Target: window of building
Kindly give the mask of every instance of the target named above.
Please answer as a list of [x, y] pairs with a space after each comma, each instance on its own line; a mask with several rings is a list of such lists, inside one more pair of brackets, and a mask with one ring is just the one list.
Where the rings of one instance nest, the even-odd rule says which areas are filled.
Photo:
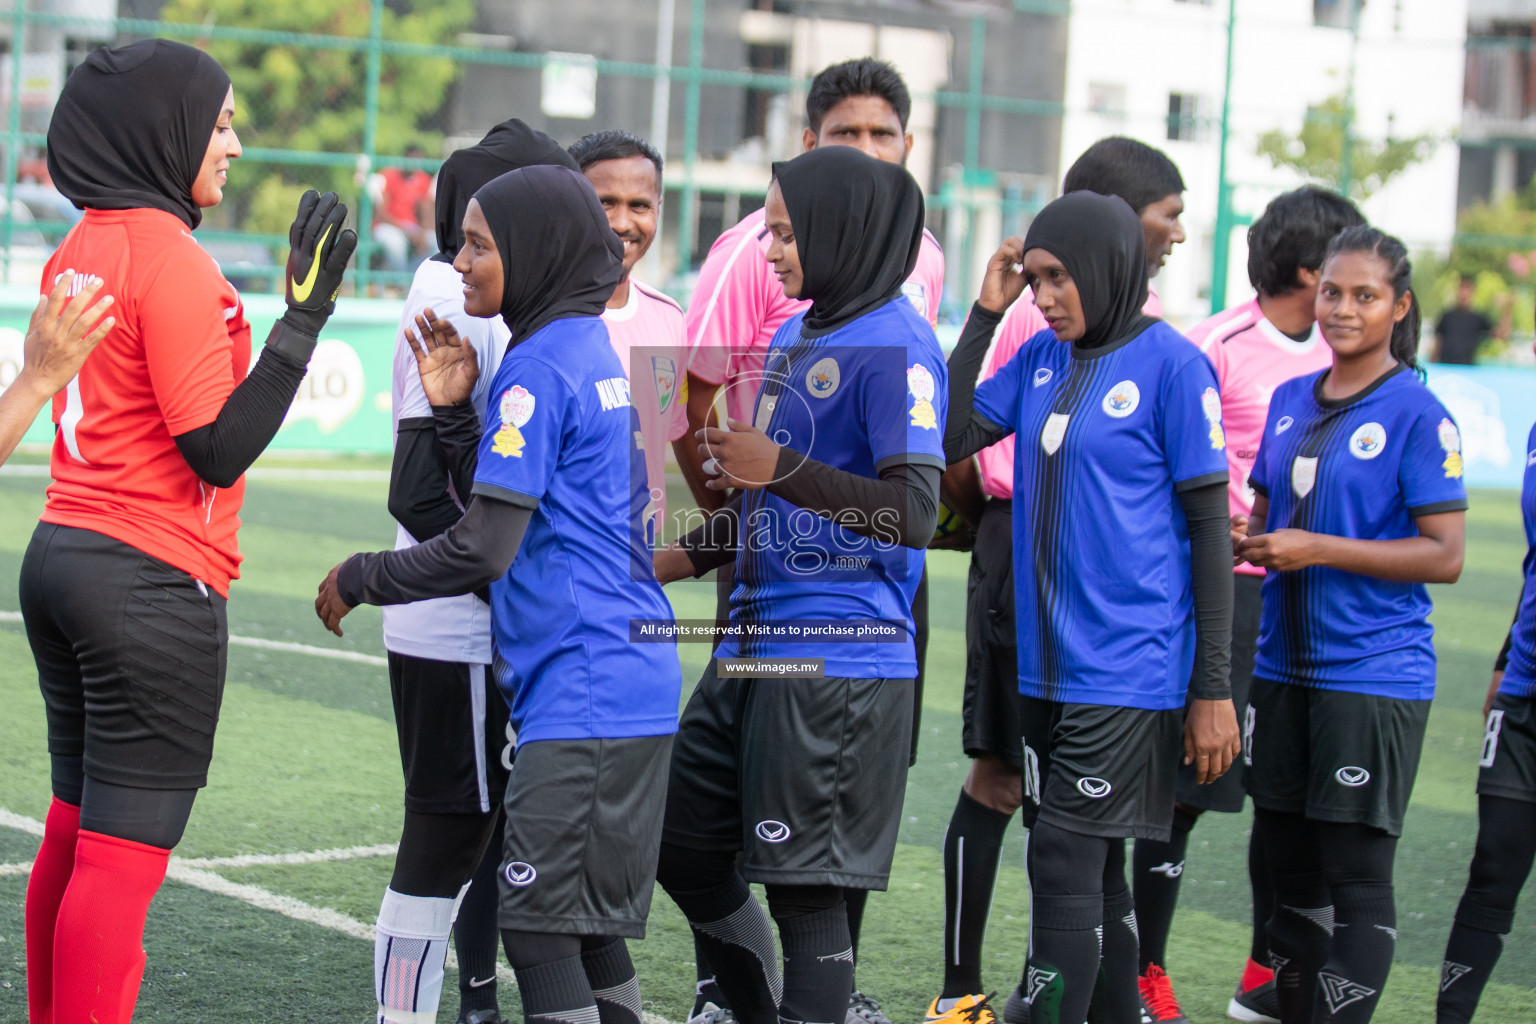
[[1204, 98], [1196, 94], [1184, 93], [1169, 93], [1167, 128], [1167, 138], [1171, 141], [1202, 141], [1207, 135], [1206, 122], [1208, 118]]
[[1358, 3], [1363, 3], [1363, 0], [1313, 0], [1314, 24], [1321, 26], [1350, 28], [1353, 8]]

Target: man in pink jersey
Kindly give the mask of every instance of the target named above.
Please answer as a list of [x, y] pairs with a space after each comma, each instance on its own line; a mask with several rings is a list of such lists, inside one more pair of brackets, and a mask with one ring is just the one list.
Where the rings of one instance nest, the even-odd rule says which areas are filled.
[[618, 129], [584, 135], [568, 150], [596, 191], [610, 224], [623, 243], [623, 274], [603, 315], [612, 344], [630, 378], [632, 403], [638, 415], [650, 501], [646, 517], [649, 544], [661, 539], [666, 522], [665, 455], [667, 443], [679, 440], [687, 431], [683, 374], [686, 350], [682, 309], [675, 301], [631, 276], [632, 267], [644, 256], [655, 239], [662, 200], [662, 156], [648, 141]]
[[[1314, 308], [1320, 267], [1330, 238], [1364, 219], [1346, 198], [1311, 185], [1277, 196], [1248, 230], [1248, 273], [1257, 297], [1205, 320], [1188, 334], [1212, 361], [1218, 376], [1229, 467], [1229, 494], [1235, 529], [1244, 528], [1255, 497], [1248, 482], [1274, 390], [1285, 381], [1327, 367], [1332, 356], [1315, 323]], [[1210, 785], [1198, 785], [1192, 772], [1180, 770], [1172, 835], [1167, 842], [1137, 840], [1134, 856], [1134, 893], [1138, 923], [1144, 996], [1154, 1021], [1184, 1020], [1162, 966], [1191, 830], [1204, 811], [1241, 812], [1246, 788], [1245, 771], [1235, 770]], [[1273, 984], [1265, 926], [1274, 904], [1269, 867], [1258, 844], [1250, 844], [1249, 861], [1254, 913], [1251, 954], [1227, 1013], [1239, 1021], [1278, 1020], [1279, 1010]], [[1231, 679], [1233, 698], [1245, 735], [1245, 760], [1253, 722], [1247, 707], [1258, 633], [1263, 570], [1244, 562], [1236, 567]]]
[[[976, 536], [969, 576], [966, 625], [967, 658], [961, 742], [972, 762], [946, 832], [943, 852], [946, 884], [943, 988], [926, 1012], [929, 1024], [992, 1024], [994, 1016], [981, 977], [982, 945], [1006, 828], [1023, 801], [1022, 751], [1013, 603], [1011, 512], [1015, 439], [1011, 436], [978, 453], [975, 461], [952, 465], [944, 476], [943, 498], [969, 523]], [[1121, 197], [1135, 210], [1142, 224], [1148, 257], [1147, 276], [1155, 278], [1174, 246], [1186, 240], [1182, 227], [1184, 181], [1176, 165], [1161, 151], [1130, 138], [1112, 137], [1097, 141], [1071, 165], [1063, 182], [1063, 193], [1083, 190]], [[1028, 291], [1009, 310], [998, 328], [981, 373], [982, 381], [992, 376], [1047, 325]], [[1161, 317], [1161, 302], [1149, 283], [1145, 314]]]
[[[762, 210], [757, 210], [720, 236], [706, 255], [686, 317], [689, 354], [686, 391], [689, 434], [716, 423], [714, 402], [723, 388], [727, 418], [751, 423], [767, 352], [778, 326], [810, 304], [786, 297], [766, 254], [772, 239]], [[897, 71], [886, 62], [865, 58], [828, 66], [813, 79], [806, 98], [807, 126], [802, 139], [805, 150], [832, 145], [853, 146], [878, 159], [904, 165], [914, 141], [906, 127], [911, 105], [909, 92]], [[925, 229], [916, 266], [902, 292], [931, 325], [936, 323], [943, 285], [944, 256], [936, 240]], [[724, 505], [726, 494], [705, 488], [704, 460], [691, 436], [674, 446], [680, 467], [701, 510], [712, 511]], [[920, 709], [923, 665], [927, 639], [927, 588], [925, 575], [914, 602], [918, 672], [914, 693]], [[725, 1005], [702, 950], [696, 949], [699, 968], [695, 1016]], [[846, 1024], [889, 1024], [877, 1002], [854, 989]], [[867, 891], [851, 889], [844, 891], [854, 951], [856, 956]], [[718, 571], [719, 620], [725, 620], [734, 579], [729, 566]], [[914, 756], [918, 733], [915, 717], [912, 738]]]

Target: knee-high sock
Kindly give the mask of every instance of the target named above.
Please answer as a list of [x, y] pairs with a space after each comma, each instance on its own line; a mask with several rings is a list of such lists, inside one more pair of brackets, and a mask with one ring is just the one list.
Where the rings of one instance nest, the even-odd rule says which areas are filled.
[[695, 955], [696, 975], [696, 995], [691, 1016], [696, 1016], [703, 1012], [707, 1004], [712, 1004], [718, 1008], [729, 1008], [729, 1001], [718, 985], [714, 969], [709, 960], [705, 942], [697, 931], [693, 929], [692, 934]]
[[1443, 962], [1437, 1008], [1437, 1024], [1469, 1024], [1513, 924], [1518, 897], [1536, 860], [1536, 820], [1526, 802], [1484, 795], [1479, 798], [1479, 830], [1475, 854], [1470, 867], [1468, 884], [1459, 904]]
[[865, 889], [844, 888], [843, 893], [847, 922], [855, 965], [859, 956], [859, 940], [870, 891]]
[[1310, 1024], [1318, 971], [1327, 960], [1333, 932], [1334, 916], [1331, 894], [1322, 870], [1317, 825], [1300, 814], [1277, 812], [1256, 808], [1254, 823], [1267, 852], [1275, 894], [1275, 909], [1267, 928], [1271, 960], [1275, 973], [1276, 991], [1284, 1024]]
[[453, 943], [459, 965], [459, 1016], [478, 1010], [492, 1010], [498, 1008], [496, 970], [500, 939], [497, 916], [499, 898], [497, 875], [500, 857], [499, 843], [490, 843], [486, 850], [467, 891], [462, 898], [453, 927]]
[[1250, 951], [1250, 960], [1265, 967], [1270, 965], [1268, 937], [1268, 923], [1275, 909], [1275, 895], [1269, 860], [1256, 828], [1250, 832], [1248, 862], [1253, 911], [1252, 916], [1253, 924]]
[[1140, 929], [1138, 973], [1144, 973], [1149, 965], [1154, 963], [1167, 969], [1166, 946], [1177, 902], [1190, 834], [1198, 817], [1180, 808], [1175, 808], [1170, 839], [1165, 842], [1143, 839], [1134, 841], [1133, 878], [1136, 919]]
[[34, 1024], [54, 1024], [53, 1005], [54, 975], [54, 940], [59, 908], [74, 868], [80, 808], [54, 797], [47, 815], [43, 841], [34, 862], [27, 887], [25, 910], [25, 932], [29, 1020]]
[[709, 889], [693, 890], [667, 888], [668, 893], [687, 918], [716, 973], [717, 982], [741, 1024], [775, 1024], [783, 991], [776, 945], [771, 925], [744, 879], [732, 868], [725, 882]]
[[465, 884], [457, 899], [401, 895], [392, 888], [386, 889], [377, 920], [374, 962], [377, 1024], [432, 1024], [436, 1021], [445, 974], [444, 966], [458, 903], [469, 886]]
[[640, 989], [633, 964], [624, 939], [616, 938], [609, 942], [591, 949], [583, 948], [581, 956], [582, 964], [598, 1008], [601, 1024], [640, 1024], [642, 1013]]
[[514, 966], [523, 1006], [525, 1024], [599, 1024], [601, 1015], [583, 965], [583, 958], [578, 955], [532, 966]]
[[[1111, 841], [1113, 867], [1106, 866], [1100, 973], [1093, 1000], [1099, 1011], [1094, 1017], [1106, 1024], [1139, 1024], [1141, 1007], [1138, 980], [1138, 952], [1140, 945], [1138, 930], [1138, 911], [1124, 876], [1123, 843]], [[1117, 846], [1122, 851], [1117, 860], [1112, 853]]]
[[[1031, 910], [1029, 950], [1019, 994], [1023, 1003], [1027, 1003], [1029, 1024], [1080, 1024], [1085, 1018], [1098, 977], [1101, 949], [1101, 928], [1104, 915], [1103, 872], [1111, 840], [1080, 835], [1040, 821], [1030, 835], [1025, 852], [1031, 888]], [[1013, 1024], [1010, 1014], [1018, 1001], [1011, 997], [1004, 1016]]]
[[1005, 835], [1012, 816], [992, 809], [971, 797], [962, 789], [945, 834], [943, 853], [945, 879], [944, 980], [941, 995], [944, 1000], [982, 992], [981, 952]]
[[1397, 937], [1393, 885], [1389, 882], [1352, 882], [1331, 887], [1336, 919], [1329, 959], [1319, 973], [1312, 1020], [1342, 1024], [1365, 1024], [1370, 1020], [1390, 972]]
[[819, 1024], [843, 1024], [853, 987], [854, 959], [844, 903], [839, 901], [836, 905], [813, 914], [775, 915], [783, 948], [783, 992], [778, 1015], [781, 1022], [812, 1022]]
[[60, 1024], [89, 1021], [93, 1024], [128, 1024], [133, 1015], [146, 958], [141, 944], [147, 910], [164, 877], [170, 851], [81, 829], [77, 834], [73, 873], [59, 906], [54, 939], [54, 1017]]

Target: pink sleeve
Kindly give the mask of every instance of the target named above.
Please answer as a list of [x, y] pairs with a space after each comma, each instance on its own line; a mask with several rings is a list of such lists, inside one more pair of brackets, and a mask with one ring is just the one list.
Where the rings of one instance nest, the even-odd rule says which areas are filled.
[[942, 250], [932, 236], [925, 232], [918, 274], [922, 279], [927, 296], [927, 318], [931, 325], [937, 326], [942, 300], [945, 270], [945, 259]]
[[737, 348], [750, 348], [765, 317], [770, 303], [765, 290], [761, 253], [753, 230], [736, 230], [725, 233], [717, 240], [703, 263], [685, 321], [688, 352], [687, 372], [709, 383], [722, 384], [730, 377], [731, 356]]

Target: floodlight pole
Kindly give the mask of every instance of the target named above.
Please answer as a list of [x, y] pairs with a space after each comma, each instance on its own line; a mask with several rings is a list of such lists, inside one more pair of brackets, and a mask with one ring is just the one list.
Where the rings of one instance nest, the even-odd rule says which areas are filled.
[[1228, 0], [1227, 47], [1219, 146], [1217, 209], [1213, 249], [1213, 273], [1211, 291], [1211, 314], [1215, 315], [1226, 307], [1226, 290], [1230, 257], [1230, 235], [1233, 227], [1232, 188], [1228, 180], [1227, 148], [1229, 139], [1236, 11], [1237, 0]]

